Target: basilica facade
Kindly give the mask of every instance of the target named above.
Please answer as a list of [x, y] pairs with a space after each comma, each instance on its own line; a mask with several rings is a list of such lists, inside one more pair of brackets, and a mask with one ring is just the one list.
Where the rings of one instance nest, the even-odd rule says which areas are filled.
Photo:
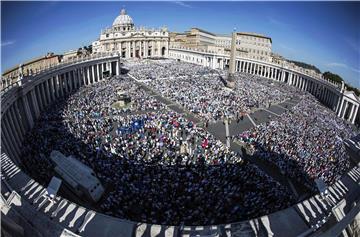
[[164, 27], [157, 29], [152, 29], [141, 27], [135, 27], [133, 20], [126, 12], [125, 9], [122, 9], [119, 16], [117, 16], [112, 25], [112, 27], [106, 29], [101, 32], [100, 38], [92, 43], [92, 49], [94, 54], [110, 52], [116, 52], [123, 58], [136, 58], [159, 57], [167, 57], [169, 48], [169, 31]]

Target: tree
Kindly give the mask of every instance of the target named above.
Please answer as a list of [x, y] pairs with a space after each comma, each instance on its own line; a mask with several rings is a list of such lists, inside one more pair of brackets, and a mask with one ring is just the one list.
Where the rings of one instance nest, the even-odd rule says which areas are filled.
[[[344, 82], [344, 81], [341, 76], [337, 75], [328, 71], [323, 73], [323, 77], [329, 80], [337, 83], [341, 83]], [[349, 84], [345, 83], [347, 90], [352, 91], [358, 96], [360, 96], [360, 90], [357, 88], [353, 87]]]

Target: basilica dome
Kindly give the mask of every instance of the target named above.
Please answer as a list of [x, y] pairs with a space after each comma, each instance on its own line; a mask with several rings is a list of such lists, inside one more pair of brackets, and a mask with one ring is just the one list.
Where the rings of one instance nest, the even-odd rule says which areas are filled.
[[114, 20], [113, 25], [114, 26], [115, 26], [122, 25], [120, 26], [129, 25], [133, 25], [133, 21], [131, 17], [128, 15], [126, 13], [125, 9], [122, 9], [120, 15]]

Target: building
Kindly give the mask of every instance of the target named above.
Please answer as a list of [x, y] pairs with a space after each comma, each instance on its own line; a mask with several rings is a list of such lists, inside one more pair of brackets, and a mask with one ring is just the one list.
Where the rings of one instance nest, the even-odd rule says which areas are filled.
[[123, 58], [132, 58], [161, 57], [168, 57], [169, 33], [167, 28], [163, 27], [159, 29], [150, 29], [142, 27], [135, 27], [133, 20], [126, 12], [125, 9], [122, 9], [119, 16], [116, 17], [111, 27], [106, 29], [101, 32], [100, 38], [92, 43], [92, 49], [94, 54], [109, 52], [116, 52]]
[[257, 60], [266, 61], [271, 61], [271, 57], [272, 39], [269, 37], [259, 34], [252, 33], [238, 32], [237, 35], [237, 42], [236, 40], [237, 49], [244, 54], [245, 57]]
[[62, 61], [72, 61], [78, 58], [79, 52], [78, 50], [72, 50], [65, 52], [63, 55]]
[[60, 55], [56, 55], [53, 53], [48, 53], [47, 55], [36, 58], [28, 61], [24, 63], [13, 67], [5, 71], [2, 75], [2, 83], [1, 88], [5, 88], [14, 83], [21, 79], [20, 78], [32, 75], [44, 69], [57, 65], [61, 61], [61, 57]]
[[[185, 33], [170, 33], [170, 47], [176, 47], [195, 48], [205, 50], [210, 50], [218, 52], [224, 49], [225, 53], [230, 54], [231, 39], [231, 35], [219, 35], [203, 30], [199, 28], [191, 28], [190, 31], [186, 31]], [[271, 38], [260, 34], [253, 33], [237, 32], [236, 42], [237, 56], [245, 57], [257, 60], [266, 61], [270, 61], [272, 60], [271, 56], [272, 40]]]
[[70, 50], [64, 53], [62, 57], [62, 62], [71, 61], [73, 61], [91, 55], [92, 51], [92, 45], [88, 46], [90, 47], [83, 47], [76, 50]]
[[171, 46], [185, 47], [196, 48], [200, 48], [207, 49], [208, 46], [215, 46], [216, 35], [212, 33], [199, 28], [191, 28], [190, 30], [183, 33], [171, 33], [170, 36], [170, 40]]

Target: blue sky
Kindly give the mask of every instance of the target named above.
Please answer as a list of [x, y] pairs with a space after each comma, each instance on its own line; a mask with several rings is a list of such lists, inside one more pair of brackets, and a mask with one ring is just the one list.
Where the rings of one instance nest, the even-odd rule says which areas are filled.
[[137, 26], [157, 27], [166, 26], [172, 31], [182, 32], [192, 27], [198, 27], [216, 33], [230, 33], [234, 27], [239, 31], [262, 33], [273, 38], [273, 51], [282, 55], [287, 58], [316, 65], [322, 71], [331, 71], [340, 75], [348, 82], [354, 86], [360, 88], [360, 2], [192, 2], [5, 2], [1, 1], [1, 71], [32, 58], [43, 55], [47, 52], [62, 53], [71, 49], [90, 44], [99, 37], [101, 29], [111, 25], [124, 5]]

